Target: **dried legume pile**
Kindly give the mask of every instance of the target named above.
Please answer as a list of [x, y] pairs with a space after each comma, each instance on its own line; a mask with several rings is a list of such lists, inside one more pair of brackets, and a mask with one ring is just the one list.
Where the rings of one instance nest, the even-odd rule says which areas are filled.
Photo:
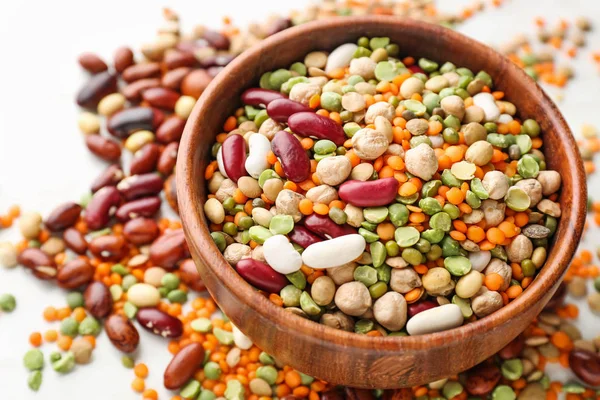
[[492, 78], [484, 71], [474, 72], [448, 62], [441, 65], [428, 59], [399, 58], [399, 46], [385, 37], [361, 38], [355, 43], [346, 43], [330, 52], [311, 52], [299, 63], [262, 75], [259, 88], [247, 89], [241, 96], [244, 107], [228, 118], [212, 149], [215, 159], [206, 170], [210, 194], [203, 209], [211, 223], [212, 237], [228, 262], [252, 285], [270, 295], [271, 301], [295, 313], [336, 328], [373, 335], [404, 334], [416, 335], [449, 329], [491, 314], [521, 294], [544, 263], [549, 242], [561, 213], [557, 201], [561, 175], [546, 168], [539, 125], [534, 119], [518, 119], [515, 105], [505, 100], [502, 92], [493, 90]]
[[[342, 2], [326, 1], [284, 18], [273, 18], [242, 31], [225, 20], [225, 26], [219, 33], [200, 26], [187, 35], [180, 33], [176, 14], [165, 9], [165, 24], [154, 41], [141, 47], [142, 61], [128, 48], [119, 48], [111, 66], [93, 53], [85, 53], [78, 61], [92, 76], [77, 98], [87, 106], [78, 123], [91, 151], [112, 163], [91, 186], [91, 194], [84, 195], [80, 201], [62, 204], [45, 218], [34, 212], [22, 212], [16, 205], [0, 216], [0, 228], [8, 228], [16, 221], [24, 239], [18, 243], [0, 242], [0, 265], [11, 268], [21, 265], [36, 277], [66, 288], [65, 304], [47, 307], [42, 314], [49, 327], [28, 337], [32, 349], [24, 354], [23, 363], [30, 376], [26, 382], [32, 390], [41, 390], [42, 380], [50, 368], [62, 375], [93, 361], [97, 335], [105, 334], [123, 354], [122, 366], [132, 369], [132, 388], [145, 400], [160, 398], [156, 390], [146, 387], [146, 377], [153, 372], [133, 353], [140, 343], [139, 326], [163, 337], [173, 359], [164, 370], [163, 386], [180, 392], [171, 400], [215, 398], [265, 400], [272, 398], [309, 399], [443, 399], [489, 398], [500, 399], [553, 399], [563, 391], [570, 400], [598, 398], [594, 391], [576, 383], [550, 382], [544, 371], [545, 364], [557, 362], [570, 367], [586, 385], [598, 385], [600, 340], [591, 338], [584, 339], [570, 321], [577, 317], [577, 307], [561, 303], [566, 291], [560, 292], [535, 324], [520, 339], [482, 365], [447, 380], [398, 391], [369, 391], [332, 387], [281, 364], [257, 348], [223, 316], [214, 314], [217, 309], [213, 301], [193, 294], [205, 290], [188, 255], [179, 222], [159, 216], [161, 190], [171, 206], [176, 207], [172, 173], [179, 137], [189, 110], [210, 79], [239, 52], [256, 41], [290, 25], [317, 18], [366, 13], [395, 14], [446, 24], [457, 23], [483, 9], [481, 3], [465, 9], [459, 16], [441, 15], [430, 1], [392, 2]], [[575, 259], [566, 279], [576, 295], [579, 278], [595, 278], [599, 275], [590, 252], [583, 252]], [[0, 315], [15, 310], [16, 300], [11, 294], [1, 294]], [[593, 153], [600, 149], [591, 133], [581, 148]], [[134, 154], [132, 163], [120, 162], [121, 147]], [[106, 123], [110, 136], [97, 134]], [[597, 295], [591, 294], [590, 306], [597, 307]], [[593, 165], [590, 153], [588, 171]]]

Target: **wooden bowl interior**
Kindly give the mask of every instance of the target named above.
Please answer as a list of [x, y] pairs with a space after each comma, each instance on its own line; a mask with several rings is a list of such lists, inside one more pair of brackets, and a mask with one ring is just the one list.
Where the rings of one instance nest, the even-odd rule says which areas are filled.
[[[233, 61], [210, 85], [198, 102], [187, 124], [181, 144], [177, 169], [177, 182], [179, 205], [190, 248], [205, 284], [222, 309], [256, 344], [282, 361], [304, 372], [332, 382], [359, 387], [388, 388], [421, 384], [451, 375], [474, 366], [497, 351], [518, 335], [541, 310], [556, 289], [578, 243], [583, 227], [586, 197], [585, 177], [575, 142], [561, 114], [539, 87], [520, 69], [507, 59], [480, 43], [442, 27], [391, 17], [347, 17], [311, 23], [287, 30], [266, 40]], [[210, 160], [210, 149], [225, 120], [239, 105], [239, 96], [244, 89], [258, 85], [258, 80], [264, 72], [287, 67], [313, 50], [331, 50], [342, 43], [355, 42], [361, 36], [387, 36], [400, 46], [402, 56], [425, 57], [439, 62], [450, 61], [459, 66], [466, 66], [474, 71], [485, 70], [493, 77], [496, 90], [505, 91], [505, 99], [516, 104], [519, 118], [535, 118], [542, 128], [548, 167], [559, 171], [563, 179], [561, 197], [562, 215], [546, 265], [522, 296], [492, 315], [457, 329], [423, 336], [374, 338], [336, 330], [298, 317], [275, 306], [246, 283], [224, 259], [212, 241], [202, 209], [207, 194], [203, 171]]]

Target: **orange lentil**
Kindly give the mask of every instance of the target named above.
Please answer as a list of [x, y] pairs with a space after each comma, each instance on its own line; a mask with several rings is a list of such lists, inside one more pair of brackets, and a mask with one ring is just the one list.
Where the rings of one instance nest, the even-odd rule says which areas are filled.
[[69, 336], [60, 336], [57, 341], [57, 343], [58, 347], [62, 350], [67, 351], [69, 350], [72, 344], [73, 339]]
[[136, 378], [132, 381], [131, 386], [132, 389], [137, 392], [143, 392], [145, 388], [145, 384], [144, 380], [138, 377], [139, 378]]
[[485, 276], [484, 281], [485, 286], [490, 290], [494, 291], [498, 291], [504, 282], [502, 276], [496, 273], [492, 273], [490, 274]]
[[29, 342], [32, 346], [37, 347], [41, 346], [42, 342], [42, 335], [38, 332], [34, 332], [29, 335]]
[[506, 238], [504, 233], [498, 228], [494, 227], [492, 227], [486, 232], [486, 236], [489, 241], [494, 244], [501, 244], [505, 239]]
[[327, 205], [319, 203], [313, 205], [313, 211], [318, 214], [321, 215], [327, 215], [329, 212], [329, 208]]
[[48, 330], [44, 333], [44, 341], [49, 342], [54, 342], [57, 340], [58, 336], [58, 334], [56, 330], [52, 329]]
[[157, 400], [158, 398], [158, 393], [153, 389], [147, 389], [143, 391], [143, 399]]
[[148, 375], [148, 367], [143, 363], [138, 363], [134, 368], [134, 373], [137, 377], [142, 378], [146, 378]]
[[463, 241], [467, 239], [465, 234], [456, 230], [454, 230], [450, 232], [450, 236], [454, 239], [458, 241]]
[[417, 186], [414, 183], [410, 182], [406, 182], [401, 185], [398, 191], [399, 196], [407, 197], [412, 195], [416, 193], [418, 190]]
[[446, 199], [452, 204], [456, 205], [460, 204], [464, 200], [465, 196], [463, 192], [458, 188], [454, 187], [452, 187], [446, 194]]
[[376, 229], [377, 233], [379, 236], [381, 240], [386, 241], [390, 240], [394, 238], [395, 228], [395, 226], [391, 223], [389, 222], [379, 223]]
[[48, 322], [51, 322], [56, 321], [57, 317], [57, 311], [54, 307], [50, 306], [49, 306], [44, 309], [43, 314], [44, 319]]
[[300, 212], [304, 215], [309, 215], [313, 213], [313, 202], [310, 200], [305, 198], [300, 201], [298, 207]]
[[513, 285], [506, 290], [506, 293], [509, 298], [509, 299], [513, 299], [517, 297], [523, 292], [523, 288], [522, 287], [517, 285]]

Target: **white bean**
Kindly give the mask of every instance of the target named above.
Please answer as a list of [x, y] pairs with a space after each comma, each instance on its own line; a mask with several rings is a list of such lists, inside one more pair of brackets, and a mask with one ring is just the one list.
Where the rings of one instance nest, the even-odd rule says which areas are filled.
[[468, 257], [471, 263], [472, 269], [479, 272], [482, 272], [491, 260], [491, 251], [480, 251], [478, 252], [470, 252]]
[[339, 237], [329, 240], [313, 244], [307, 247], [302, 254], [302, 261], [309, 267], [317, 269], [331, 268], [343, 265], [352, 261], [359, 257], [364, 252], [366, 245], [365, 239], [360, 234], [352, 234]]
[[358, 47], [356, 44], [351, 43], [347, 43], [338, 47], [329, 54], [325, 68], [325, 72], [328, 73], [336, 69], [345, 67], [349, 65], [353, 58], [355, 52]]
[[217, 160], [219, 172], [226, 178], [228, 178], [224, 165], [222, 152], [222, 148], [220, 147], [217, 153]]
[[511, 115], [507, 114], [501, 114], [498, 119], [497, 121], [498, 123], [507, 124], [513, 121], [513, 117]]
[[500, 116], [500, 111], [498, 107], [492, 94], [484, 92], [476, 94], [473, 98], [473, 101], [475, 105], [483, 109], [485, 116], [485, 122], [493, 122], [497, 121]]
[[251, 340], [238, 328], [234, 325], [232, 323], [232, 330], [233, 334], [234, 342], [236, 346], [243, 350], [247, 350], [251, 348], [253, 344]]
[[137, 283], [130, 287], [127, 293], [127, 297], [128, 301], [138, 307], [153, 307], [157, 305], [160, 301], [161, 297], [159, 292], [157, 288], [149, 284], [145, 283]]
[[271, 145], [269, 139], [265, 136], [261, 134], [256, 134], [249, 137], [249, 153], [245, 163], [245, 167], [250, 176], [257, 179], [263, 171], [270, 167], [266, 159], [268, 154], [271, 149]]
[[263, 245], [263, 250], [264, 256], [268, 264], [276, 271], [283, 274], [288, 274], [298, 271], [302, 265], [302, 258], [292, 245], [284, 235], [275, 235], [268, 238]]
[[408, 322], [406, 326], [407, 331], [411, 336], [443, 331], [451, 329], [462, 325], [464, 318], [459, 306], [454, 304], [446, 304], [419, 313], [411, 318]]

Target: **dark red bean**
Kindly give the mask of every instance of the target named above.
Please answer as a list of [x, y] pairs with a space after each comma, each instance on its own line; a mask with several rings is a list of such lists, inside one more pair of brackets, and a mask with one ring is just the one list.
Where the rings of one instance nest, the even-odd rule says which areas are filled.
[[96, 192], [102, 188], [108, 186], [116, 186], [124, 177], [123, 171], [120, 166], [116, 164], [112, 164], [105, 169], [92, 183], [91, 188], [92, 193]]
[[126, 47], [120, 47], [115, 51], [113, 59], [114, 67], [118, 73], [122, 73], [127, 67], [131, 66], [134, 62], [134, 56], [133, 52], [130, 48]]
[[167, 51], [163, 60], [168, 70], [171, 70], [182, 67], [190, 67], [197, 63], [196, 58], [193, 53], [180, 51], [176, 50]]
[[132, 219], [126, 223], [123, 228], [123, 234], [127, 241], [137, 246], [148, 244], [155, 240], [160, 234], [159, 228], [157, 224], [152, 218], [138, 218]]
[[181, 263], [179, 267], [179, 272], [181, 280], [184, 284], [193, 290], [198, 292], [202, 292], [206, 290], [206, 288], [198, 272], [196, 265], [192, 259], [187, 259]]
[[289, 239], [294, 243], [298, 244], [304, 248], [306, 248], [310, 245], [316, 243], [321, 242], [323, 239], [313, 233], [303, 226], [299, 225], [295, 225], [294, 229], [288, 234]]
[[300, 112], [315, 112], [310, 108], [301, 103], [285, 98], [281, 98], [270, 102], [267, 107], [267, 113], [269, 117], [276, 121], [285, 123], [291, 115]]
[[243, 92], [241, 96], [241, 99], [244, 104], [254, 106], [268, 106], [270, 102], [278, 99], [282, 99], [286, 98], [283, 94], [277, 91], [272, 90], [255, 88], [251, 88]]
[[285, 275], [277, 272], [268, 265], [262, 262], [249, 258], [239, 260], [235, 267], [240, 276], [249, 283], [259, 289], [272, 293], [278, 293], [289, 283]]
[[399, 185], [398, 181], [392, 177], [368, 181], [351, 180], [344, 182], [339, 188], [338, 193], [340, 198], [346, 202], [359, 207], [370, 207], [383, 206], [392, 202], [396, 197]]
[[108, 131], [114, 136], [121, 138], [126, 138], [132, 133], [139, 130], [149, 130], [154, 131], [162, 122], [164, 118], [164, 114], [159, 110], [146, 107], [134, 107], [125, 109], [115, 114], [108, 119], [107, 124]]
[[169, 175], [173, 173], [177, 158], [178, 148], [179, 144], [177, 142], [173, 142], [166, 146], [163, 150], [159, 157], [157, 166], [157, 170], [164, 175]]
[[169, 205], [174, 212], [178, 213], [178, 207], [177, 196], [176, 183], [175, 174], [171, 174], [166, 180], [164, 186], [164, 191], [165, 197]]
[[427, 75], [427, 73], [421, 68], [417, 65], [413, 65], [407, 68], [414, 74], [417, 73], [421, 73]]
[[147, 330], [157, 335], [167, 338], [175, 338], [181, 336], [183, 332], [183, 323], [178, 319], [155, 308], [143, 308], [137, 311], [136, 320]]
[[600, 386], [600, 354], [581, 349], [573, 349], [569, 355], [569, 364], [571, 369], [579, 379], [592, 386]]
[[145, 79], [141, 79], [131, 83], [124, 87], [121, 92], [129, 102], [140, 102], [143, 92], [151, 88], [159, 87], [161, 84], [161, 80], [158, 78], [147, 78]]
[[149, 173], [155, 171], [160, 154], [160, 146], [154, 143], [148, 143], [140, 149], [134, 153], [131, 163], [130, 168], [130, 174], [135, 175]]
[[246, 152], [246, 142], [242, 135], [231, 135], [226, 138], [222, 145], [221, 150], [225, 171], [229, 178], [235, 182], [243, 176], [247, 175], [247, 172], [245, 168]]
[[76, 223], [83, 208], [79, 204], [72, 202], [66, 202], [54, 209], [46, 219], [44, 223], [47, 229], [53, 232], [60, 231], [72, 226]]
[[163, 180], [158, 174], [154, 173], [146, 173], [148, 174], [134, 175], [126, 178], [119, 182], [116, 187], [126, 200], [131, 200], [146, 196], [153, 196], [159, 194], [163, 187]]
[[92, 74], [96, 74], [107, 70], [108, 68], [107, 64], [97, 55], [89, 52], [85, 52], [78, 57], [78, 61], [81, 67]]
[[156, 131], [156, 138], [159, 142], [164, 143], [178, 142], [181, 138], [185, 125], [186, 121], [182, 119], [176, 115], [173, 115], [166, 118], [164, 122], [160, 125]]
[[60, 287], [68, 289], [72, 289], [77, 288], [90, 282], [93, 278], [95, 269], [86, 259], [78, 258], [68, 262], [58, 270], [57, 278], [57, 282]]
[[96, 134], [86, 135], [85, 141], [86, 145], [91, 152], [98, 157], [104, 160], [109, 162], [113, 162], [119, 160], [121, 155], [121, 149], [118, 143], [104, 137]]
[[402, 388], [404, 389], [385, 390], [382, 397], [380, 398], [383, 400], [412, 400], [413, 398], [413, 393], [411, 389], [407, 388]]
[[27, 248], [19, 254], [17, 259], [18, 263], [31, 270], [36, 277], [43, 280], [55, 279], [57, 273], [56, 266], [52, 257], [37, 248]]
[[182, 229], [177, 229], [162, 236], [155, 240], [150, 247], [150, 259], [154, 265], [160, 266], [167, 269], [171, 269], [175, 267], [177, 263], [187, 257], [189, 253], [184, 233]]
[[356, 230], [347, 224], [339, 225], [334, 222], [327, 216], [314, 213], [304, 218], [304, 226], [313, 233], [325, 239], [329, 237], [334, 238], [346, 235], [357, 234]]
[[498, 354], [501, 358], [505, 359], [509, 359], [516, 358], [520, 355], [524, 347], [525, 343], [525, 338], [521, 335], [519, 335], [507, 345], [502, 349], [500, 350]]
[[180, 388], [187, 383], [188, 380], [192, 378], [198, 367], [200, 367], [204, 361], [205, 353], [202, 343], [192, 342], [179, 350], [174, 356], [166, 368], [163, 377], [164, 387], [170, 390], [175, 390]]
[[117, 80], [116, 76], [107, 71], [92, 76], [80, 90], [78, 93], [76, 100], [78, 105], [82, 107], [91, 108], [95, 109], [99, 101], [106, 96], [117, 91]]
[[173, 110], [177, 101], [180, 97], [180, 94], [174, 90], [160, 87], [150, 88], [146, 90], [142, 94], [142, 98], [152, 106], [169, 110]]
[[345, 396], [341, 389], [335, 388], [333, 388], [322, 393], [321, 396], [321, 400], [345, 400]]
[[501, 379], [501, 373], [498, 367], [492, 364], [486, 364], [484, 365], [479, 365], [475, 367], [468, 373], [468, 377], [465, 383], [465, 387], [468, 393], [474, 396], [485, 396], [493, 390]]
[[108, 235], [102, 235], [91, 240], [88, 246], [91, 253], [98, 258], [105, 260], [118, 261], [126, 255], [127, 248], [127, 244], [122, 236]]
[[107, 186], [96, 192], [88, 204], [86, 208], [84, 219], [89, 229], [96, 230], [103, 228], [109, 223], [111, 217], [114, 213], [121, 200], [120, 192], [115, 187]]
[[105, 322], [104, 326], [108, 337], [113, 345], [120, 351], [126, 353], [130, 353], [136, 350], [139, 343], [139, 334], [137, 329], [127, 317], [117, 314], [112, 314]]
[[211, 82], [212, 78], [205, 69], [196, 69], [187, 74], [184, 78], [181, 83], [181, 90], [182, 94], [196, 98], [199, 98], [210, 82]]
[[418, 314], [422, 312], [436, 307], [439, 305], [436, 301], [428, 300], [423, 300], [425, 301], [420, 301], [415, 303], [409, 304], [408, 307], [407, 311], [409, 318], [411, 318]]
[[311, 171], [310, 160], [307, 153], [302, 146], [299, 140], [290, 133], [286, 131], [279, 131], [274, 137], [271, 143], [273, 152], [281, 160], [281, 164], [287, 178], [292, 181], [297, 183], [302, 182], [309, 178]]
[[162, 76], [161, 81], [161, 85], [164, 87], [176, 90], [180, 90], [181, 84], [184, 79], [190, 72], [192, 68], [186, 67], [180, 67], [171, 70], [167, 72]]
[[224, 35], [219, 32], [212, 30], [206, 30], [204, 33], [203, 38], [209, 43], [211, 47], [213, 47], [218, 50], [228, 50], [230, 45], [229, 39]]
[[299, 135], [309, 137], [315, 137], [319, 139], [327, 139], [333, 141], [336, 145], [341, 146], [345, 142], [346, 137], [342, 127], [330, 118], [319, 115], [313, 112], [301, 112], [291, 115], [288, 119], [288, 125], [293, 132]]
[[224, 68], [225, 67], [217, 66], [212, 66], [214, 67], [210, 67], [207, 69], [207, 73], [211, 78], [211, 79], [217, 76]]
[[97, 318], [104, 318], [111, 312], [113, 303], [112, 297], [107, 286], [103, 283], [99, 281], [94, 281], [89, 284], [84, 293], [84, 303], [85, 307], [91, 315]]
[[375, 400], [376, 398], [374, 395], [372, 390], [346, 387], [345, 386], [344, 391], [346, 396], [346, 400]]
[[160, 64], [156, 62], [149, 62], [147, 63], [135, 64], [128, 67], [122, 72], [122, 77], [126, 82], [130, 83], [140, 79], [156, 77], [160, 77]]
[[222, 55], [216, 55], [203, 58], [200, 62], [200, 65], [204, 68], [219, 67], [223, 67], [229, 64], [236, 57], [228, 54]]
[[74, 228], [69, 228], [64, 231], [63, 235], [63, 239], [67, 247], [71, 250], [78, 254], [82, 255], [86, 253], [87, 249], [87, 243], [83, 234]]
[[122, 223], [138, 217], [152, 217], [160, 210], [161, 200], [157, 195], [153, 197], [148, 197], [135, 200], [125, 203], [118, 208], [115, 215]]

